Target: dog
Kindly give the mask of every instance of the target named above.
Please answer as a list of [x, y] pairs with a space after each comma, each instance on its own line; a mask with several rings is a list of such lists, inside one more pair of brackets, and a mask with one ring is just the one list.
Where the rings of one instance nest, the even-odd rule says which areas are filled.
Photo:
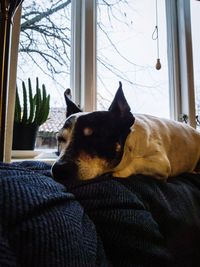
[[76, 178], [84, 180], [91, 179], [106, 173], [111, 173], [115, 177], [125, 178], [131, 175], [141, 174], [165, 180], [169, 177], [173, 177], [186, 172], [193, 172], [200, 162], [200, 133], [193, 128], [183, 123], [156, 117], [149, 115], [133, 115], [123, 93], [121, 81], [112, 103], [107, 111], [96, 111], [89, 113], [82, 112], [70, 99], [65, 96], [67, 107], [67, 118], [63, 127], [59, 132], [57, 137], [59, 146], [60, 153], [59, 157], [52, 167], [52, 174], [55, 179], [66, 179], [70, 177]]

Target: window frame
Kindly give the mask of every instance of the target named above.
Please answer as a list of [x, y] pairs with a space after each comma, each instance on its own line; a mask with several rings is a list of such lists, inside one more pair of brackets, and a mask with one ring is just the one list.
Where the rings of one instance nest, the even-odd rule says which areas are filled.
[[166, 10], [167, 28], [168, 50], [168, 59], [169, 77], [170, 99], [170, 104], [171, 118], [179, 121], [183, 121], [185, 115], [191, 127], [196, 127], [195, 112], [195, 105], [194, 82], [193, 67], [192, 44], [191, 20], [190, 11], [190, 1], [184, 0], [166, 0]]
[[[170, 118], [179, 121], [183, 121], [184, 115], [188, 118], [188, 122], [191, 126], [196, 127], [195, 112], [194, 80], [193, 73], [192, 46], [190, 9], [190, 1], [184, 0], [165, 0], [166, 11], [168, 63], [169, 74], [169, 88]], [[73, 26], [75, 31], [72, 35], [77, 38], [72, 38], [72, 47], [75, 46], [75, 51], [72, 55], [72, 72], [71, 88], [73, 89], [76, 103], [81, 104], [85, 111], [96, 110], [96, 82], [97, 78], [96, 65], [96, 34], [96, 18], [97, 0], [75, 0], [72, 6], [72, 13], [74, 17]], [[78, 68], [78, 73], [72, 73], [77, 70]]]
[[11, 160], [12, 143], [13, 137], [13, 126], [14, 116], [15, 102], [16, 90], [17, 70], [18, 52], [19, 42], [20, 32], [21, 14], [21, 10], [22, 6], [20, 5], [16, 11], [13, 18], [13, 24], [11, 36], [11, 46], [10, 67], [9, 74], [8, 95], [7, 103], [6, 122], [5, 137], [4, 150], [3, 161], [9, 163]]
[[[195, 112], [195, 102], [194, 83], [193, 70], [192, 47], [192, 39], [190, 11], [190, 1], [186, 0], [165, 0], [166, 6], [167, 33], [168, 47], [169, 80], [170, 104], [171, 118], [179, 121], [183, 121], [183, 114], [188, 115], [188, 122], [191, 126], [196, 127]], [[74, 101], [82, 107], [86, 111], [96, 110], [96, 77], [97, 73], [96, 68], [96, 39], [97, 31], [96, 18], [97, 0], [72, 0], [72, 30], [71, 69], [71, 87], [74, 93]], [[16, 19], [12, 33], [12, 41], [13, 51], [11, 55], [11, 64], [9, 88], [9, 98], [7, 108], [7, 125], [5, 134], [6, 136], [5, 149], [5, 161], [10, 163], [12, 144], [12, 131], [14, 112], [14, 104], [16, 81], [16, 73], [18, 46], [19, 33], [20, 25], [20, 10], [15, 14]], [[11, 111], [10, 107], [13, 107]]]
[[96, 0], [73, 0], [72, 3], [72, 36], [71, 71], [71, 88], [74, 93], [74, 101], [82, 107], [84, 107], [85, 112], [86, 111], [96, 110], [96, 77], [97, 73], [96, 68], [96, 7]]

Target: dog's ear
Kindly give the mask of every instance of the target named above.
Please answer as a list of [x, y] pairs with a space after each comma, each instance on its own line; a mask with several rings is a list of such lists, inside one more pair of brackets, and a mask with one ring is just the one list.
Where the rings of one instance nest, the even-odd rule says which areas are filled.
[[64, 93], [65, 100], [66, 104], [66, 118], [75, 113], [81, 112], [81, 109], [74, 103], [70, 100], [69, 95], [70, 95], [69, 93], [69, 89], [67, 89]]
[[117, 114], [121, 117], [125, 117], [123, 116], [130, 112], [130, 107], [127, 102], [122, 89], [122, 84], [123, 83], [119, 82], [119, 87], [116, 93], [112, 103], [111, 104], [109, 108], [109, 111], [113, 112]]

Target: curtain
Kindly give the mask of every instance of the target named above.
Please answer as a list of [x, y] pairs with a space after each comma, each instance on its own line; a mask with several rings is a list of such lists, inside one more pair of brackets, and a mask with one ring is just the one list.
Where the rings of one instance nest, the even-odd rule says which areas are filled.
[[23, 1], [24, 0], [0, 0], [0, 161], [4, 161], [5, 145], [5, 140], [6, 118], [7, 103], [8, 91], [9, 79], [10, 59], [10, 48], [12, 29], [12, 23], [14, 15], [16, 11], [19, 6]]

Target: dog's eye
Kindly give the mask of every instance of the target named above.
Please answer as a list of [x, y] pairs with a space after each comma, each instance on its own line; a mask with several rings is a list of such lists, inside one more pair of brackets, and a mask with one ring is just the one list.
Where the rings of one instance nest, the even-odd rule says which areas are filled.
[[60, 137], [57, 137], [57, 142], [58, 140], [57, 145], [57, 155], [59, 156], [64, 147], [65, 147], [66, 141], [62, 136], [58, 136]]

